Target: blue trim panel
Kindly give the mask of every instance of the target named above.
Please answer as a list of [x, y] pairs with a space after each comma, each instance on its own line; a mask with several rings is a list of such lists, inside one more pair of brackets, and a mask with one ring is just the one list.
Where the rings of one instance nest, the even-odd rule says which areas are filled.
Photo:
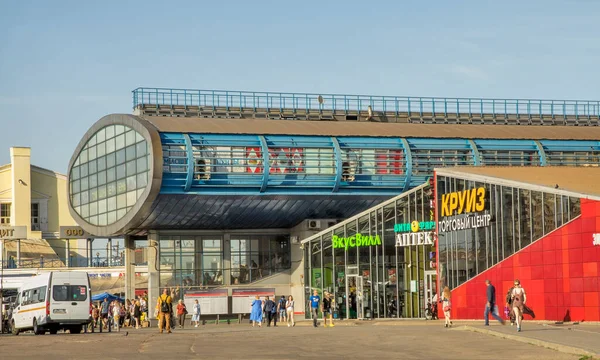
[[261, 145], [263, 162], [263, 177], [260, 192], [263, 193], [266, 191], [268, 183], [269, 177], [270, 166], [269, 165], [269, 151], [266, 140], [264, 136], [259, 135], [258, 137]]
[[[471, 165], [520, 166], [593, 166], [598, 164], [600, 156], [600, 140], [526, 140], [436, 138], [350, 137], [226, 134], [209, 134], [159, 133], [163, 150], [163, 178], [161, 188], [161, 193], [216, 195], [232, 194], [277, 195], [293, 194], [298, 195], [395, 195], [419, 185], [432, 176], [434, 168]], [[204, 159], [207, 167], [205, 177], [200, 181], [194, 179], [194, 160]], [[353, 179], [343, 182], [343, 168], [346, 161]]]
[[192, 143], [189, 134], [183, 134], [184, 139], [185, 143], [187, 158], [187, 165], [188, 163], [187, 170], [186, 181], [184, 187], [185, 192], [189, 191], [192, 185], [193, 179], [195, 162], [194, 161]]
[[479, 166], [481, 165], [480, 154], [476, 144], [475, 143], [472, 139], [468, 139], [467, 141], [472, 151], [473, 155], [473, 162], [475, 166]]
[[547, 158], [544, 150], [542, 145], [538, 140], [534, 140], [534, 144], [536, 145], [540, 158], [540, 162], [541, 166], [546, 166], [547, 164]]
[[334, 186], [332, 190], [333, 193], [338, 193], [341, 182], [343, 173], [342, 165], [341, 150], [339, 142], [337, 138], [331, 136], [331, 140], [333, 145], [335, 160], [335, 181]]
[[407, 140], [403, 138], [402, 137], [401, 142], [405, 155], [406, 163], [405, 180], [404, 187], [403, 191], [407, 191], [411, 186], [411, 182], [413, 166], [412, 152], [410, 148], [410, 146]]

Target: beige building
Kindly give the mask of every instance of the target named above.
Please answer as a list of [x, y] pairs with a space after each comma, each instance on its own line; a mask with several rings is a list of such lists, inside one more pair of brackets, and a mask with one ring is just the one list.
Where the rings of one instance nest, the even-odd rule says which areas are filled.
[[27, 147], [10, 147], [11, 164], [0, 166], [0, 229], [20, 228], [26, 227], [26, 232], [16, 239], [4, 236], [0, 248], [0, 254], [5, 268], [28, 267], [61, 267], [66, 266], [68, 262], [86, 255], [85, 249], [86, 245], [85, 240], [60, 240], [60, 226], [77, 226], [69, 212], [67, 196], [67, 176], [53, 171], [31, 165], [31, 149]]

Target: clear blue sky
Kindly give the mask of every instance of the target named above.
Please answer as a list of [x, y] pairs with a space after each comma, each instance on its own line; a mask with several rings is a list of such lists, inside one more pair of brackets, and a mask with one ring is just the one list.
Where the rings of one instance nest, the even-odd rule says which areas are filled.
[[73, 150], [85, 131], [104, 114], [131, 112], [131, 90], [139, 86], [160, 87], [386, 95], [599, 99], [597, 88], [600, 78], [600, 2], [596, 1], [358, 1], [138, 1], [21, 1], [0, 0], [0, 120], [1, 130], [0, 164], [9, 163], [9, 146], [31, 146], [33, 164], [64, 173]]

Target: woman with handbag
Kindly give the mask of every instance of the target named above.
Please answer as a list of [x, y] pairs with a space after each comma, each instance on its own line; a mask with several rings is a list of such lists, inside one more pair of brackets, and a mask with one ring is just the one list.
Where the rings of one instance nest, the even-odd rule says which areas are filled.
[[526, 296], [525, 291], [522, 287], [518, 278], [514, 282], [514, 287], [511, 296], [512, 300], [512, 304], [511, 304], [514, 314], [517, 327], [517, 332], [521, 332], [521, 326], [523, 319], [524, 306], [526, 301]]
[[451, 294], [450, 290], [448, 286], [446, 286], [443, 290], [441, 298], [442, 305], [445, 318], [445, 327], [447, 328], [452, 326], [452, 322], [450, 318], [451, 314], [450, 315], [451, 309], [451, 304], [450, 297], [451, 299]]
[[176, 308], [177, 313], [178, 323], [180, 329], [183, 329], [185, 324], [185, 318], [188, 312], [186, 307], [182, 300], [180, 299]]

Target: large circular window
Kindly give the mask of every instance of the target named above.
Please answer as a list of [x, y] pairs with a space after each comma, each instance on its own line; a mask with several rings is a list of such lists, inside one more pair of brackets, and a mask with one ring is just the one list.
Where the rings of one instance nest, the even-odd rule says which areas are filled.
[[81, 150], [71, 168], [69, 185], [71, 206], [80, 217], [92, 225], [101, 226], [110, 225], [123, 218], [141, 196], [149, 181], [149, 155], [148, 144], [144, 137], [127, 126], [121, 125], [110, 125], [101, 129], [94, 134]]

